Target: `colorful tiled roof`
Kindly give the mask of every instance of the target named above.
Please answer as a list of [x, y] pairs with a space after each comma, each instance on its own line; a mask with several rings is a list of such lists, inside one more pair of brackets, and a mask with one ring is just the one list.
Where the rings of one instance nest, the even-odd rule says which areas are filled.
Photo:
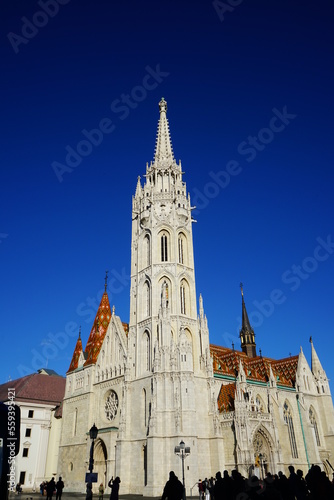
[[85, 366], [96, 363], [97, 359], [111, 319], [111, 312], [110, 305], [108, 297], [106, 290], [103, 295], [96, 315], [95, 320], [88, 339], [85, 350], [87, 357], [85, 364]]
[[46, 403], [54, 405], [59, 405], [62, 401], [64, 396], [66, 379], [64, 377], [57, 375], [50, 375], [35, 373], [0, 385], [0, 401], [4, 402], [8, 400], [9, 389], [15, 389], [15, 398], [18, 402], [23, 401], [27, 402]]
[[222, 385], [221, 387], [217, 402], [218, 404], [218, 409], [220, 413], [223, 412], [227, 412], [232, 411], [234, 410], [235, 390], [236, 388], [235, 383], [228, 383], [230, 384]]
[[80, 333], [75, 347], [70, 366], [68, 372], [71, 372], [78, 368], [78, 363], [80, 355], [81, 354], [83, 350], [81, 338]]
[[270, 371], [270, 366], [279, 386], [280, 385], [294, 388], [296, 376], [298, 360], [298, 356], [293, 356], [279, 360], [275, 360], [267, 357], [257, 356], [253, 358], [249, 358], [244, 352], [234, 350], [227, 348], [214, 345], [209, 345], [213, 359], [213, 365], [214, 373], [217, 374], [236, 377], [239, 369], [239, 362], [242, 361], [246, 377], [249, 381], [268, 382]]

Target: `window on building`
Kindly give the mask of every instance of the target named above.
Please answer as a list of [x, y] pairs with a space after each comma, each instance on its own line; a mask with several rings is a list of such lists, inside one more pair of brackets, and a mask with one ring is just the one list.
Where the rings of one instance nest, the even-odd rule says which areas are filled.
[[26, 471], [21, 471], [20, 474], [19, 481], [22, 486], [23, 484], [24, 486], [25, 482]]
[[147, 234], [145, 237], [144, 245], [145, 257], [145, 265], [148, 266], [150, 265], [151, 261], [150, 244], [150, 238]]
[[163, 234], [161, 237], [161, 261], [164, 262], [168, 261], [168, 238], [166, 234]]
[[180, 304], [181, 314], [186, 314], [186, 305], [185, 288], [184, 283], [181, 283], [180, 290]]
[[145, 340], [146, 362], [146, 366], [145, 367], [146, 371], [149, 371], [150, 369], [150, 337], [148, 332], [146, 330], [145, 336]]
[[147, 422], [147, 410], [146, 412], [147, 406], [146, 395], [146, 391], [147, 390], [143, 389], [143, 397], [144, 413], [144, 424], [146, 428]]
[[298, 458], [298, 453], [295, 436], [293, 421], [292, 414], [290, 408], [287, 403], [288, 402], [285, 402], [283, 408], [283, 412], [284, 420], [287, 425], [288, 429], [288, 433], [290, 445], [291, 450], [292, 458]]
[[34, 410], [29, 410], [28, 413], [28, 418], [33, 418], [34, 414]]
[[22, 456], [24, 457], [28, 457], [29, 449], [30, 448], [23, 448], [23, 451]]
[[318, 446], [321, 446], [319, 434], [315, 412], [313, 408], [314, 407], [310, 407], [309, 412], [309, 418], [310, 422], [314, 429], [315, 434], [316, 442]]
[[145, 282], [144, 289], [144, 298], [145, 302], [144, 306], [145, 314], [146, 317], [150, 316], [151, 310], [151, 301], [150, 290], [150, 286], [148, 282]]
[[25, 437], [31, 437], [31, 428], [26, 428]]
[[182, 264], [184, 263], [183, 246], [183, 240], [181, 235], [178, 239], [178, 247], [179, 259], [179, 263]]

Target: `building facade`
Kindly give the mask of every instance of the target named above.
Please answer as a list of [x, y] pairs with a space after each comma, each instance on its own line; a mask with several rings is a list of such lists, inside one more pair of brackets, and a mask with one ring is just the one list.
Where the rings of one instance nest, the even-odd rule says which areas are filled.
[[35, 373], [0, 385], [0, 401], [5, 403], [14, 402], [20, 407], [21, 418], [20, 427], [20, 446], [18, 454], [15, 459], [15, 471], [16, 483], [20, 482], [24, 491], [39, 491], [39, 486], [43, 480], [49, 480], [57, 475], [58, 457], [61, 429], [61, 404], [64, 396], [65, 386], [65, 378], [58, 375], [52, 370], [42, 369]]
[[181, 477], [181, 461], [173, 451], [182, 439], [191, 450], [185, 464], [188, 490], [203, 476], [209, 477], [218, 471], [237, 469], [245, 476], [260, 467], [259, 473], [285, 471], [290, 463], [306, 471], [311, 463], [316, 463], [329, 472], [334, 451], [334, 411], [328, 381], [312, 343], [312, 364], [310, 368], [302, 351], [296, 356], [278, 361], [257, 355], [254, 330], [250, 326], [242, 291], [242, 308], [241, 351], [210, 345], [208, 326], [201, 295], [197, 311], [192, 231], [191, 201], [184, 181], [181, 163], [177, 163], [173, 154], [167, 117], [167, 103], [163, 98], [159, 104], [160, 112], [154, 161], [147, 165], [144, 185], [138, 179], [132, 206], [130, 316], [128, 324], [123, 323], [110, 306], [106, 287], [85, 349], [79, 336], [66, 379], [58, 469], [69, 489], [83, 492], [90, 448], [89, 429], [95, 423], [99, 430], [94, 451], [94, 469], [98, 474], [98, 481], [105, 484], [112, 475], [121, 476], [121, 493], [138, 493], [147, 496], [160, 496], [169, 471], [174, 469]]

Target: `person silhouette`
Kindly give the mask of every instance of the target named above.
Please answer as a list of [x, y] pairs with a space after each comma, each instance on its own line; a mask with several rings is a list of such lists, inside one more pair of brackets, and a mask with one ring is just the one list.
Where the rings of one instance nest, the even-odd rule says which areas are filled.
[[183, 486], [175, 474], [174, 471], [170, 471], [169, 476], [169, 480], [166, 482], [161, 500], [166, 500], [164, 499], [168, 498], [168, 500], [181, 500], [183, 497]]
[[108, 485], [111, 489], [110, 500], [118, 500], [119, 490], [119, 486], [121, 481], [119, 477], [117, 476], [115, 479], [111, 478], [108, 484]]

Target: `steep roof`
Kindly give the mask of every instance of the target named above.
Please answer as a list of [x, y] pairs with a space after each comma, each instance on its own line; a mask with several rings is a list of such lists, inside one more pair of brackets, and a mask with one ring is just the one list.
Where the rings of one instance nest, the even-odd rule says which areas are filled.
[[213, 363], [214, 373], [218, 375], [224, 375], [228, 377], [236, 377], [239, 368], [240, 359], [243, 365], [247, 380], [255, 382], [267, 382], [270, 375], [270, 366], [279, 386], [294, 387], [298, 362], [298, 355], [278, 360], [275, 360], [267, 357], [257, 356], [254, 358], [250, 358], [243, 352], [227, 348], [214, 345], [209, 345], [213, 359]]
[[232, 411], [234, 410], [234, 406], [235, 394], [236, 387], [235, 383], [229, 383], [231, 384], [222, 385], [220, 391], [217, 402], [218, 404], [218, 408], [219, 412], [227, 412]]
[[71, 372], [78, 368], [78, 364], [80, 356], [80, 355], [83, 351], [81, 336], [80, 332], [79, 331], [79, 336], [75, 347], [70, 365], [68, 372]]
[[106, 289], [103, 295], [95, 318], [85, 349], [85, 353], [87, 356], [85, 366], [92, 364], [95, 364], [108, 328], [111, 318], [111, 312], [109, 300], [108, 295]]
[[57, 375], [51, 375], [35, 373], [0, 385], [0, 401], [8, 401], [9, 389], [15, 389], [15, 399], [19, 402], [26, 402], [45, 403], [55, 405], [59, 405], [62, 401], [64, 396], [66, 379], [64, 377]]

